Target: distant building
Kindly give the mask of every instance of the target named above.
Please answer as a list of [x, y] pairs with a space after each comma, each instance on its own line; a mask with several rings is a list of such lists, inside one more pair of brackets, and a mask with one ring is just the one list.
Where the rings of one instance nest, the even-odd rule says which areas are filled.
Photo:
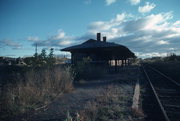
[[72, 46], [62, 49], [60, 50], [62, 51], [66, 51], [71, 52], [71, 60], [72, 64], [76, 64], [78, 62], [83, 60], [83, 58], [90, 58], [92, 63], [105, 63], [111, 66], [115, 66], [122, 65], [120, 66], [126, 65], [129, 63], [129, 59], [134, 58], [135, 56], [135, 54], [126, 47], [122, 45], [111, 42], [107, 42], [106, 39], [106, 37], [103, 37], [103, 39], [101, 42], [101, 33], [97, 33], [97, 40], [91, 39], [88, 40], [83, 43], [78, 45]]

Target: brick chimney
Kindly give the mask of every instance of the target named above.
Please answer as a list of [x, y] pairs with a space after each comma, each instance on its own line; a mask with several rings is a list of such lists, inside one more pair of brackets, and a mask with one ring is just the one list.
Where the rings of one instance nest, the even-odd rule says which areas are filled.
[[101, 33], [97, 33], [97, 41], [101, 41]]
[[106, 37], [103, 37], [103, 42], [106, 42]]

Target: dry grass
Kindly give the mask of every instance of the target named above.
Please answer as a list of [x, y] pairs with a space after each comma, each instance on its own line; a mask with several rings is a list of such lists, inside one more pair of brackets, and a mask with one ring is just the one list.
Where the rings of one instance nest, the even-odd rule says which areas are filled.
[[32, 70], [24, 74], [24, 78], [18, 78], [20, 79], [16, 85], [7, 85], [6, 87], [6, 91], [4, 95], [3, 106], [5, 115], [7, 115], [3, 117], [7, 117], [11, 115], [18, 115], [26, 112], [32, 110], [34, 110], [40, 107], [49, 103], [50, 102], [58, 95], [71, 90], [73, 89], [72, 82], [74, 78], [70, 67], [65, 68], [61, 68], [53, 67], [55, 68], [47, 69]]
[[[115, 75], [115, 77], [120, 76], [120, 78], [123, 80], [118, 80], [111, 84], [105, 85], [101, 87], [98, 87], [98, 89], [94, 89], [92, 93], [91, 91], [91, 94], [96, 96], [95, 99], [89, 100], [85, 105], [84, 109], [83, 109], [79, 111], [78, 109], [79, 119], [78, 121], [129, 121], [138, 120], [142, 117], [142, 113], [139, 111], [136, 112], [136, 116], [134, 113], [131, 108], [132, 105], [133, 89], [136, 78], [137, 79], [139, 70], [138, 72], [137, 68], [138, 69], [136, 66], [133, 68], [126, 68], [122, 70], [121, 75]], [[82, 80], [80, 80], [80, 83], [86, 83]], [[70, 111], [72, 115], [76, 112], [72, 112], [70, 109]]]
[[[128, 109], [128, 106], [127, 101], [131, 99], [130, 98], [128, 95], [126, 96], [121, 88], [120, 88], [116, 85], [110, 85], [108, 86], [101, 89], [103, 90], [99, 94], [96, 99], [92, 101], [88, 101], [84, 109], [79, 112], [80, 117], [80, 121], [95, 121], [99, 120], [104, 121], [109, 121], [120, 120], [122, 121], [129, 120], [129, 117], [126, 115], [130, 115], [131, 112], [129, 107]], [[125, 114], [128, 113], [129, 111], [129, 114]], [[126, 108], [126, 109], [124, 108], [125, 106]]]

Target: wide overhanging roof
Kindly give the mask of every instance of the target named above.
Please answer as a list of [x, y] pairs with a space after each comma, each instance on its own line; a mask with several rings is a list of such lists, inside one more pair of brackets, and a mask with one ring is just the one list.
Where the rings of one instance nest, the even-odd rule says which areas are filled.
[[70, 51], [70, 52], [74, 50], [84, 49], [88, 49], [101, 48], [107, 48], [114, 47], [118, 47], [127, 48], [125, 46], [109, 42], [98, 41], [93, 39], [91, 39], [87, 40], [87, 41], [83, 43], [78, 45], [72, 46], [62, 49], [60, 50], [63, 51]]
[[78, 45], [72, 46], [62, 49], [60, 50], [62, 51], [77, 52], [77, 51], [80, 52], [88, 52], [92, 51], [91, 52], [95, 51], [99, 52], [97, 51], [103, 51], [110, 54], [110, 53], [114, 55], [114, 54], [116, 55], [120, 55], [118, 54], [123, 55], [121, 54], [125, 55], [124, 54], [129, 57], [135, 57], [134, 53], [132, 52], [126, 47], [122, 45], [110, 42], [107, 42], [99, 41], [92, 39], [91, 39], [87, 40], [87, 41], [83, 43]]

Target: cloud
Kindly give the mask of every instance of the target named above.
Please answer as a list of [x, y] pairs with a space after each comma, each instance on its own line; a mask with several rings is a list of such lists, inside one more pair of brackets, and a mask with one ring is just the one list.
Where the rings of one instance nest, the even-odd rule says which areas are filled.
[[84, 3], [84, 4], [88, 5], [92, 3], [92, 0], [85, 0]]
[[136, 5], [140, 3], [142, 1], [140, 0], [130, 0], [131, 5]]
[[108, 6], [116, 2], [118, 0], [105, 0], [107, 6], [108, 4]]
[[60, 30], [56, 33], [58, 34], [53, 35], [48, 38], [44, 40], [39, 39], [39, 37], [33, 37], [31, 36], [27, 37], [27, 40], [31, 41], [32, 42], [34, 43], [31, 45], [35, 46], [37, 44], [38, 46], [47, 47], [60, 47], [69, 46], [73, 44], [74, 43], [73, 39], [75, 39], [75, 37], [67, 36], [65, 32], [62, 30]]
[[149, 12], [157, 6], [153, 3], [146, 2], [144, 6], [139, 6], [138, 11], [138, 12], [143, 13], [148, 13]]
[[149, 56], [155, 56], [166, 55], [163, 53], [166, 53], [171, 51], [173, 51], [168, 48], [180, 48], [180, 25], [179, 27], [180, 22], [179, 21], [173, 22], [175, 23], [169, 22], [173, 17], [173, 13], [171, 12], [165, 12], [167, 13], [151, 14], [147, 16], [137, 17], [130, 14], [124, 13], [118, 14], [112, 19], [108, 21], [96, 21], [89, 24], [88, 30], [89, 34], [94, 35], [98, 32], [101, 32], [102, 34], [107, 36], [107, 41], [111, 42], [115, 42], [124, 45], [128, 47], [134, 52], [142, 54], [142, 55], [143, 56], [139, 55], [140, 57]]
[[39, 37], [36, 37], [31, 36], [27, 37], [27, 40], [31, 41], [36, 42], [40, 41]]
[[177, 21], [172, 25], [179, 27], [180, 27], [180, 20], [178, 21]]
[[161, 53], [157, 52], [153, 52], [151, 53], [136, 53], [136, 55], [141, 57], [141, 58], [154, 57], [163, 57], [167, 56], [167, 53]]
[[156, 43], [160, 45], [169, 44], [169, 42], [162, 40], [161, 40]]
[[98, 21], [90, 23], [89, 27], [88, 28], [88, 33], [92, 35], [94, 35], [99, 32], [103, 32], [102, 33], [110, 38], [114, 38], [114, 37], [119, 36], [120, 33], [122, 35], [126, 33], [122, 33], [124, 32], [120, 30], [122, 29], [116, 28], [116, 27], [120, 25], [124, 22], [133, 17], [131, 14], [124, 13], [118, 14], [117, 14], [115, 18], [114, 18], [109, 21]]
[[63, 48], [66, 47], [73, 45], [79, 44], [91, 38], [96, 40], [96, 34], [97, 32], [101, 32], [103, 36], [107, 36], [107, 41], [110, 42], [115, 42], [126, 46], [132, 50], [133, 52], [137, 53], [137, 56], [142, 57], [163, 56], [168, 54], [165, 54], [165, 53], [174, 51], [174, 48], [180, 55], [180, 50], [176, 49], [180, 47], [180, 23], [179, 21], [171, 22], [170, 22], [173, 17], [173, 13], [171, 12], [167, 12], [165, 13], [160, 13], [156, 14], [144, 15], [140, 17], [133, 16], [132, 14], [126, 13], [122, 13], [118, 14], [113, 18], [108, 21], [95, 21], [90, 23], [87, 29], [87, 32], [83, 35], [78, 37], [72, 36], [67, 35], [63, 30], [59, 30], [56, 34], [51, 36], [44, 40], [41, 40], [37, 37], [29, 37], [29, 40], [33, 42], [33, 45], [38, 44], [38, 46], [53, 47]]
[[23, 46], [19, 43], [8, 39], [3, 39], [1, 40], [0, 41], [0, 47], [5, 47], [3, 46], [12, 47], [14, 49], [19, 49]]
[[59, 30], [57, 34], [53, 36], [50, 37], [51, 40], [60, 40], [64, 38], [66, 38], [65, 33], [63, 30]]

